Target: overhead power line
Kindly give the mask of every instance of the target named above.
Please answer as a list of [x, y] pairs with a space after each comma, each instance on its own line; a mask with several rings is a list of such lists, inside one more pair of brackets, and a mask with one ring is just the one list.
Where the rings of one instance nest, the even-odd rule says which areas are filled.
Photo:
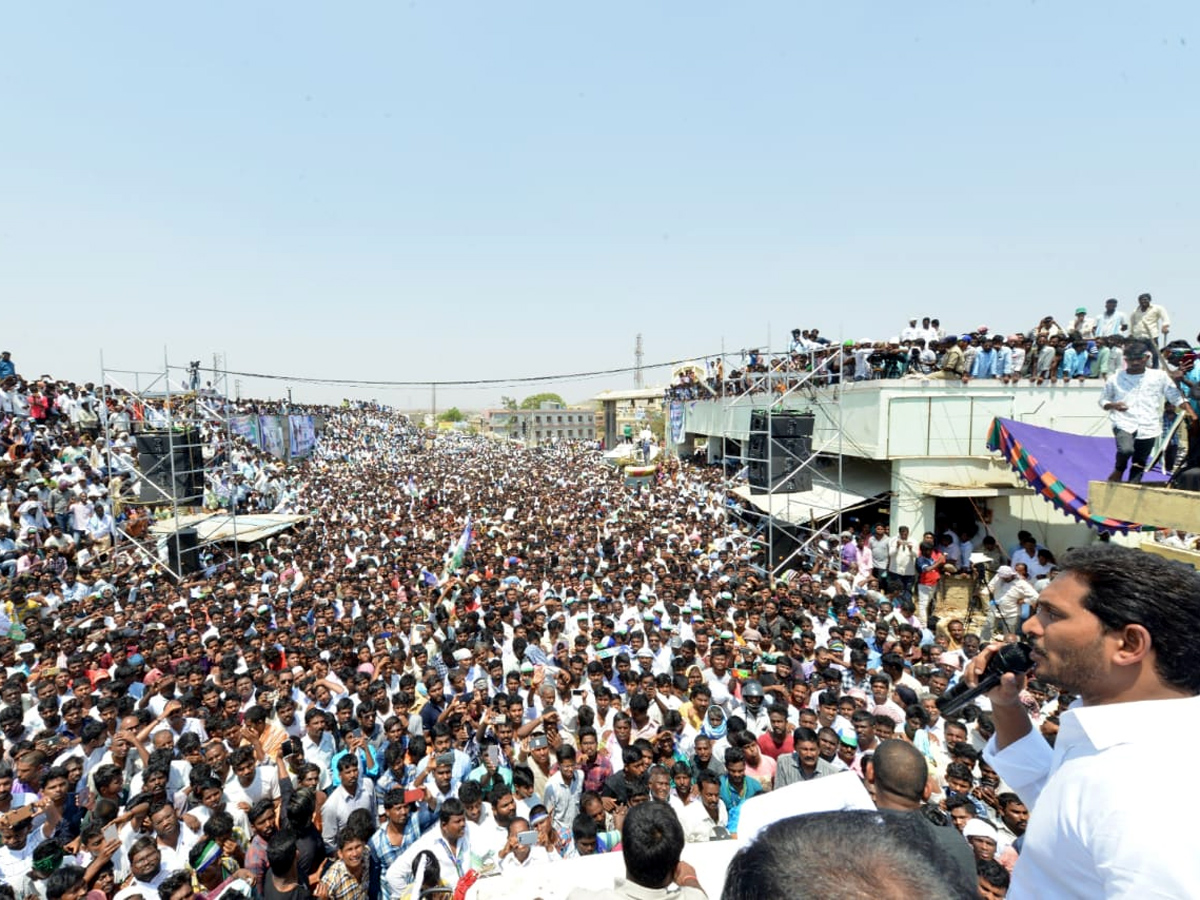
[[[283, 381], [300, 384], [346, 386], [378, 388], [444, 387], [486, 387], [580, 380], [634, 372], [639, 369], [637, 365], [600, 370], [562, 374], [485, 379], [440, 380], [432, 379], [399, 381], [288, 375], [231, 370], [200, 369], [211, 374], [276, 381]], [[641, 369], [654, 369], [672, 367], [722, 354], [715, 353], [643, 365]], [[186, 371], [185, 367], [171, 366], [168, 368]]]

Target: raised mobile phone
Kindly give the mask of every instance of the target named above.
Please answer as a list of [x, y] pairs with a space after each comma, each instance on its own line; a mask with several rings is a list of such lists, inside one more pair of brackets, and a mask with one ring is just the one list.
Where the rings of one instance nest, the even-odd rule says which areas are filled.
[[538, 833], [534, 830], [520, 832], [517, 837], [519, 845], [532, 847], [538, 843]]

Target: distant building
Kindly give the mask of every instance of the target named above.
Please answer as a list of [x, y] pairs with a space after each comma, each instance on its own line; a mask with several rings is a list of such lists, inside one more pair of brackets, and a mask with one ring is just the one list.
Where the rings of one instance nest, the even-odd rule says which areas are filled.
[[485, 435], [503, 439], [523, 441], [528, 447], [543, 446], [565, 441], [596, 440], [595, 414], [591, 409], [580, 407], [565, 407], [553, 402], [543, 402], [538, 409], [503, 409], [485, 410], [481, 422], [481, 431]]
[[660, 387], [620, 390], [606, 390], [593, 398], [599, 405], [596, 415], [596, 432], [603, 437], [605, 447], [610, 449], [635, 436], [645, 427], [649, 419], [663, 416], [665, 389]]

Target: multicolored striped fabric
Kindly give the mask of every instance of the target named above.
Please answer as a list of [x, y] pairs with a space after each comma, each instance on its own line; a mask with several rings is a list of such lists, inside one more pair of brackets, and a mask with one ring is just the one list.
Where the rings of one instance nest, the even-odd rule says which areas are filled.
[[[1151, 527], [1092, 514], [1087, 506], [1088, 482], [1105, 480], [1112, 471], [1116, 446], [1114, 437], [1076, 435], [997, 417], [989, 428], [988, 449], [1001, 453], [1015, 471], [1044, 498], [1066, 513], [1098, 530], [1123, 533], [1133, 530], [1155, 530]], [[1143, 483], [1162, 483], [1168, 479], [1160, 472], [1147, 472]]]

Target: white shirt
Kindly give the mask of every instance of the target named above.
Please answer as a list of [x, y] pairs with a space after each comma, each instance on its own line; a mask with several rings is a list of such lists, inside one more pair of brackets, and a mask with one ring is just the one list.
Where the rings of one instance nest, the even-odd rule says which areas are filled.
[[501, 849], [506, 845], [508, 837], [508, 829], [497, 824], [493, 818], [487, 816], [482, 823], [476, 823], [468, 820], [466, 826], [469, 845], [471, 849], [472, 863], [474, 868], [479, 868], [488, 862], [495, 862]]
[[277, 768], [273, 766], [256, 766], [253, 780], [249, 786], [244, 787], [232, 772], [224, 788], [227, 801], [235, 806], [239, 803], [253, 804], [257, 801], [264, 798], [278, 801], [281, 797]]
[[1053, 750], [1036, 729], [999, 752], [993, 736], [985, 750], [985, 758], [1028, 806], [1032, 813], [1008, 894], [1010, 900], [1026, 898], [1174, 898], [1194, 896], [1200, 877], [1200, 862], [1192, 830], [1164, 813], [1164, 797], [1174, 809], [1192, 809], [1200, 799], [1200, 785], [1162, 758], [1162, 724], [1171, 722], [1173, 746], [1195, 746], [1200, 739], [1200, 696], [1183, 699], [1133, 702], [1088, 707], [1076, 706], [1063, 714]]
[[470, 867], [470, 855], [469, 832], [465, 831], [457, 846], [452, 847], [442, 835], [441, 827], [436, 824], [393, 861], [384, 874], [393, 897], [399, 896], [412, 879], [413, 860], [421, 851], [428, 850], [438, 859], [442, 883], [454, 888], [462, 874]]
[[996, 605], [1000, 615], [1009, 620], [1015, 620], [1019, 615], [1022, 603], [1032, 604], [1037, 601], [1039, 594], [1032, 584], [1018, 576], [1008, 580], [1003, 579], [998, 574], [989, 581], [988, 588], [995, 600]]
[[333, 740], [329, 732], [323, 732], [319, 745], [313, 742], [306, 731], [301, 739], [302, 751], [306, 761], [316, 765], [320, 768], [319, 787], [323, 790], [328, 790], [332, 782], [332, 776], [330, 763], [335, 751]]
[[17, 885], [31, 869], [33, 851], [41, 841], [40, 835], [36, 836], [31, 829], [24, 848], [14, 851], [5, 846], [0, 846], [0, 874], [6, 884]]
[[162, 862], [162, 871], [170, 872], [176, 870], [186, 869], [188, 865], [188, 857], [192, 848], [200, 838], [200, 834], [194, 831], [181, 820], [176, 845], [172, 848], [158, 841], [158, 847]]
[[687, 842], [703, 842], [711, 840], [713, 829], [718, 826], [723, 827], [728, 827], [728, 814], [724, 802], [719, 800], [719, 814], [718, 821], [714, 822], [709, 813], [701, 801], [697, 798], [684, 807], [679, 817]]
[[572, 784], [567, 786], [560, 770], [550, 777], [543, 792], [543, 801], [554, 820], [554, 826], [561, 830], [569, 830], [578, 811], [579, 799], [583, 789], [584, 775], [582, 769], [576, 769], [573, 775]]
[[1162, 332], [1170, 330], [1170, 320], [1164, 308], [1156, 304], [1150, 304], [1144, 311], [1139, 305], [1129, 316], [1130, 332], [1131, 337], [1139, 337], [1158, 341]]
[[552, 858], [543, 846], [535, 846], [530, 849], [530, 853], [523, 862], [518, 859], [515, 853], [509, 853], [500, 862], [500, 869], [502, 873], [544, 864], [551, 862]]
[[378, 804], [374, 781], [365, 777], [360, 777], [356, 792], [352, 795], [348, 794], [343, 786], [339, 786], [330, 793], [322, 809], [322, 836], [328, 849], [337, 847], [337, 836], [344, 827], [351, 812], [360, 809], [366, 810], [375, 816]]
[[911, 576], [915, 574], [915, 560], [914, 543], [911, 538], [903, 540], [898, 535], [888, 539], [889, 552], [888, 557], [888, 570], [893, 573], [906, 576]]
[[1103, 337], [1109, 337], [1117, 335], [1124, 331], [1128, 328], [1128, 322], [1126, 314], [1116, 309], [1111, 315], [1105, 314], [1101, 314], [1098, 319], [1096, 329], [1096, 335]]
[[1109, 410], [1110, 421], [1114, 427], [1133, 434], [1140, 438], [1158, 437], [1162, 431], [1162, 419], [1164, 400], [1177, 407], [1184, 402], [1179, 390], [1170, 376], [1160, 369], [1147, 368], [1141, 375], [1135, 375], [1123, 371], [1109, 377], [1105, 383], [1099, 403], [1103, 409], [1105, 404], [1120, 402], [1128, 407], [1126, 411]]

